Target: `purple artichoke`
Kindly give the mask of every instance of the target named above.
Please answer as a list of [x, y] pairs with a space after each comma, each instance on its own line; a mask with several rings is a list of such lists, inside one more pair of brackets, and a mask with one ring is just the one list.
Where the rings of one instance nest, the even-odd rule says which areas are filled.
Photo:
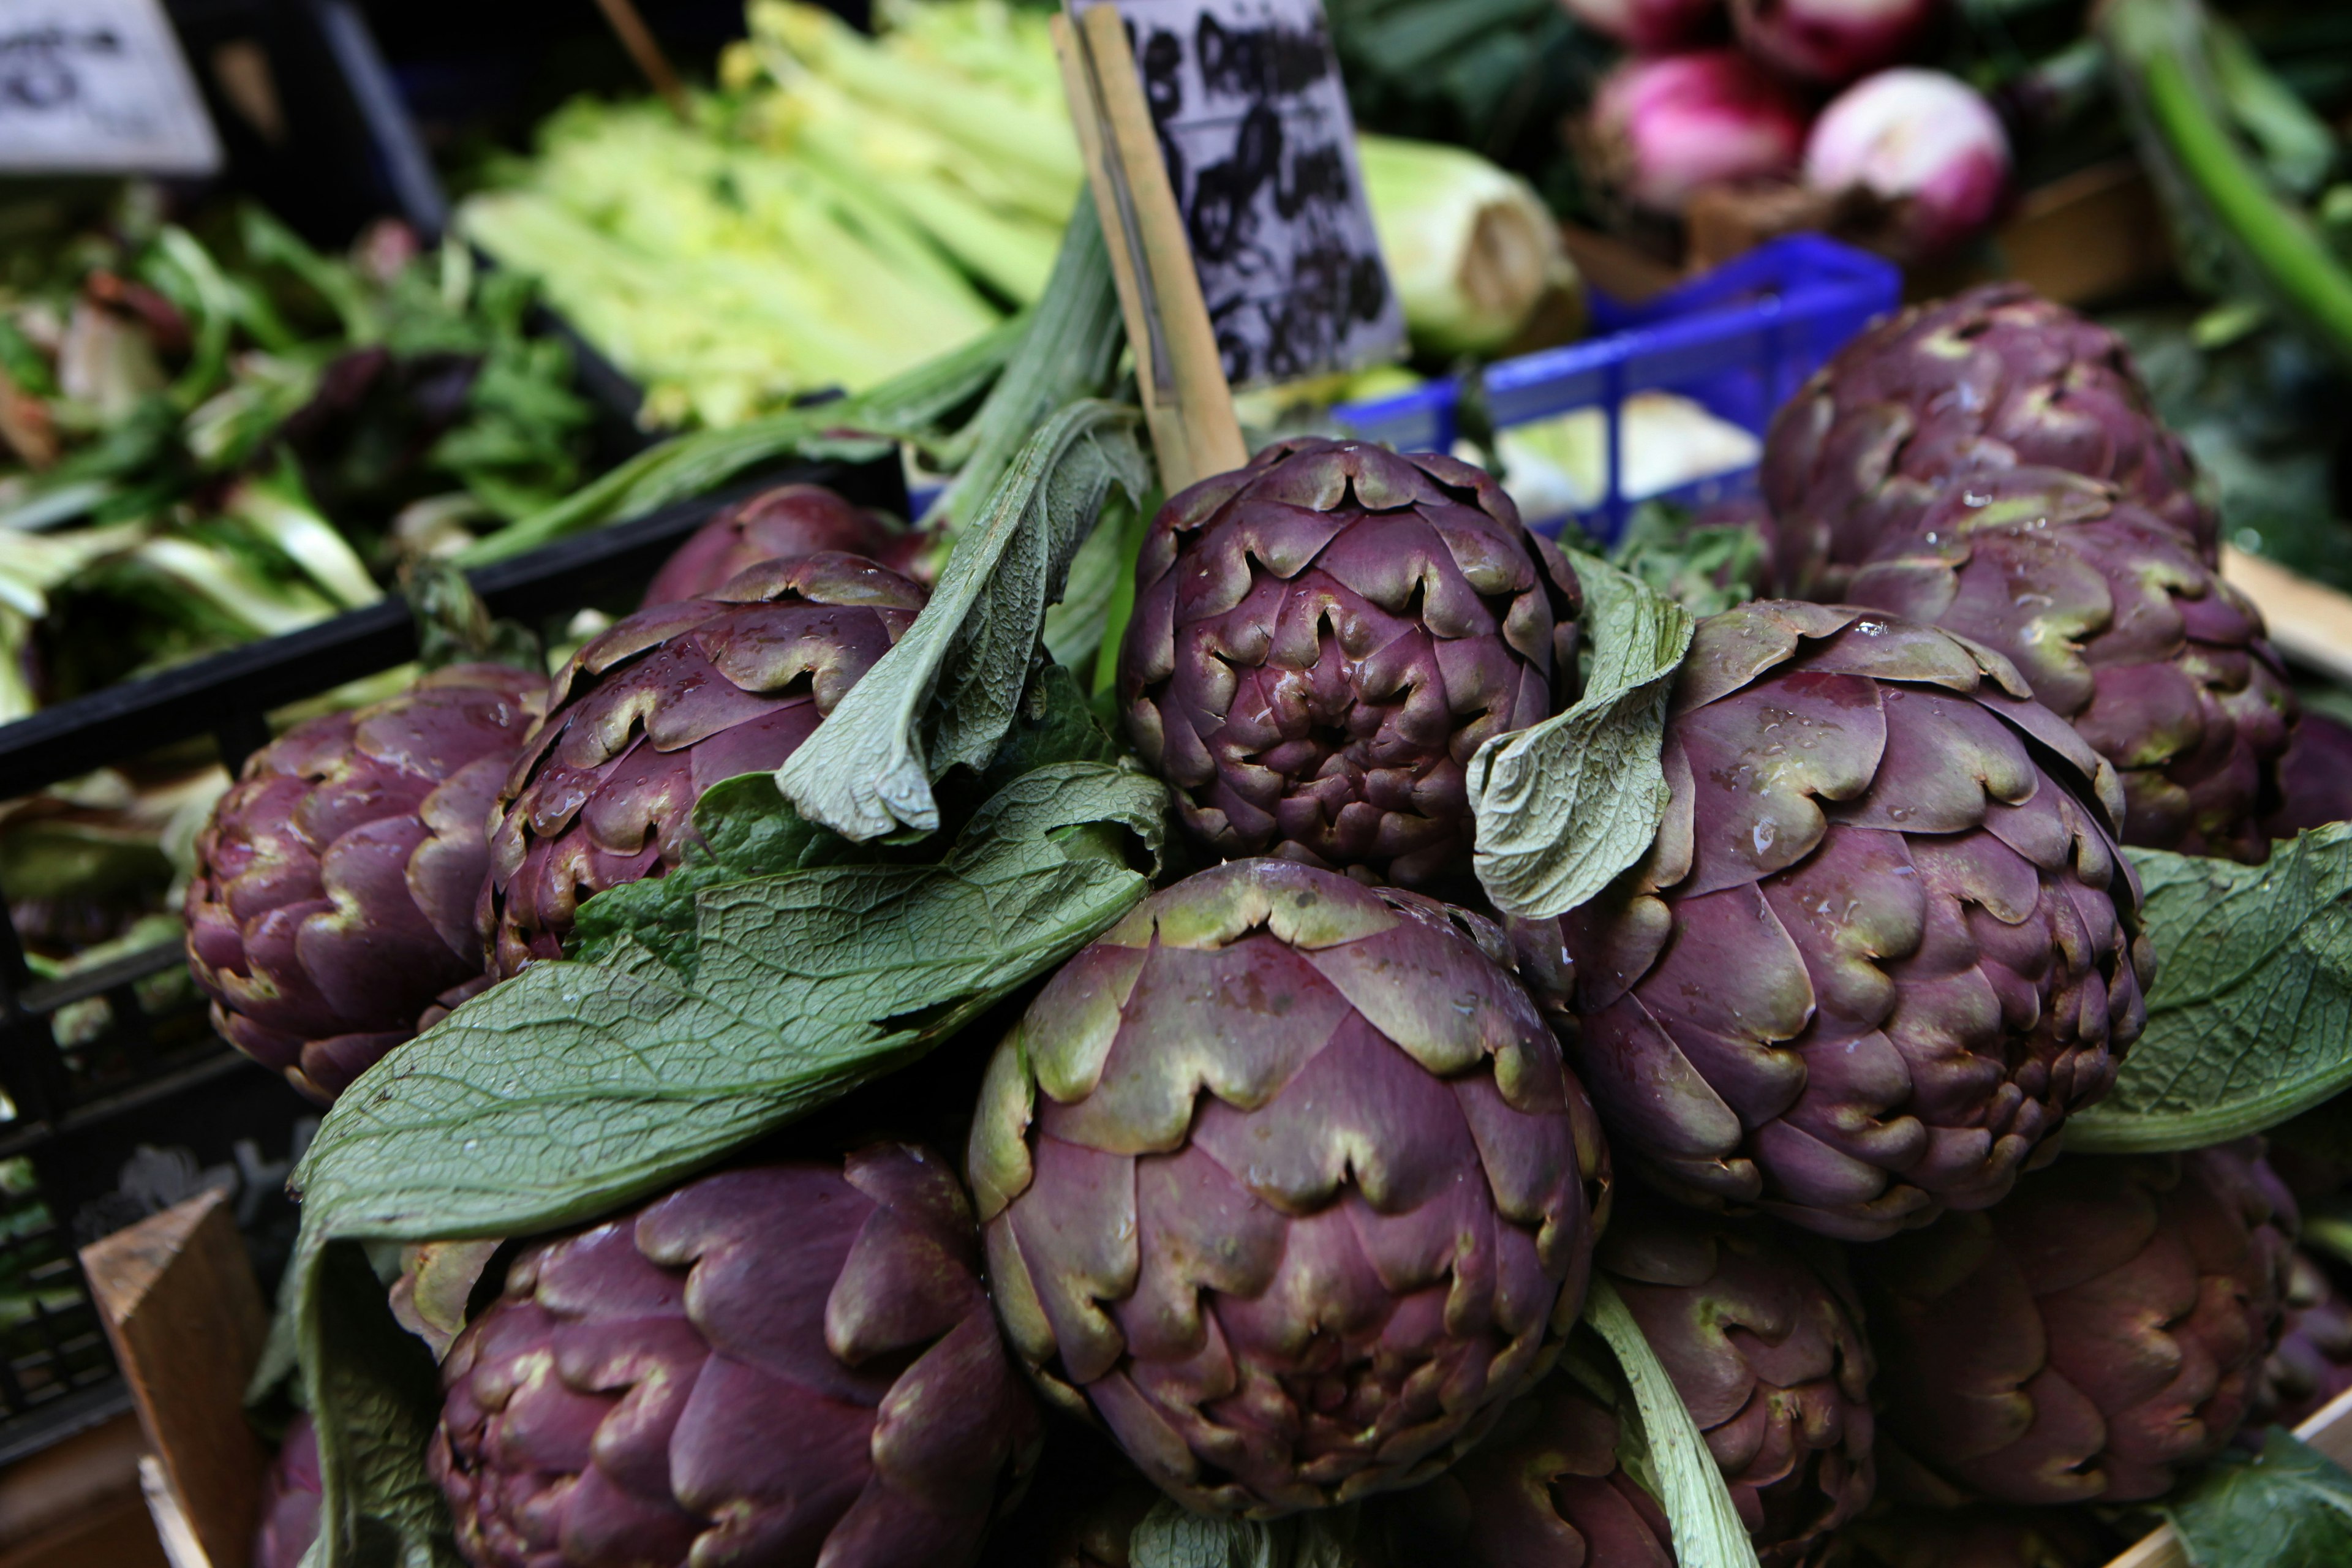
[[1483, 741], [1549, 717], [1569, 695], [1580, 596], [1574, 574], [1555, 547], [1525, 530], [1512, 503], [1487, 474], [1444, 456], [1401, 457], [1362, 443], [1302, 438], [1272, 446], [1243, 468], [1205, 480], [1171, 498], [1152, 521], [1137, 564], [1137, 601], [1121, 651], [1118, 679], [1129, 732], [1146, 763], [1173, 785], [1186, 827], [1220, 856], [1274, 855], [1403, 884], [1432, 883], [1467, 873], [1473, 836], [1464, 769]]
[[1846, 584], [1846, 600], [1970, 637], [2012, 660], [2040, 701], [2066, 720], [2121, 773], [2126, 843], [2260, 862], [2269, 851], [2261, 820], [2278, 801], [2277, 768], [2297, 706], [2256, 610], [2164, 521], [2100, 483], [2054, 470], [2021, 468], [1980, 478], [1927, 507], [1913, 532], [1890, 534]]
[[751, 566], [709, 596], [641, 609], [582, 647], [553, 680], [547, 717], [534, 731], [497, 797], [498, 819], [490, 832], [490, 877], [479, 890], [490, 973], [503, 979], [534, 960], [560, 957], [581, 900], [617, 884], [664, 875], [678, 864], [693, 835], [691, 810], [706, 790], [728, 778], [777, 768], [912, 622], [927, 597], [917, 584], [858, 555], [822, 553]]
[[318, 1535], [322, 1487], [315, 1427], [308, 1413], [298, 1413], [289, 1424], [278, 1449], [264, 1479], [258, 1526], [251, 1556], [251, 1568], [298, 1568]]
[[1927, 510], [1964, 483], [2019, 466], [2052, 468], [2108, 482], [2184, 539], [2210, 565], [2219, 524], [2199, 492], [2196, 468], [2185, 447], [2158, 418], [2126, 345], [2114, 333], [2015, 283], [1995, 283], [1904, 312], [1861, 334], [1828, 363], [1776, 416], [1767, 438], [1760, 479], [1781, 534], [1782, 588], [1810, 597], [1843, 599], [1844, 576], [1891, 533], [1916, 532]]
[[1631, 1152], [1669, 1194], [1706, 1206], [1756, 1207], [1829, 1235], [1864, 1240], [1997, 1201], [2071, 1110], [2099, 1097], [2144, 1022], [2137, 881], [2113, 845], [2114, 774], [2068, 727], [2034, 701], [2005, 660], [1946, 633], [1843, 608], [1764, 601], [1702, 621], [1671, 700], [1663, 760], [1671, 793], [1660, 835], [1645, 860], [1565, 923], [1583, 1028], [1571, 1056], [1621, 1155]]
[[2313, 1258], [2298, 1249], [2290, 1255], [2277, 1343], [2263, 1365], [2252, 1418], [2253, 1425], [2295, 1426], [2352, 1387], [2352, 1307]]
[[898, 530], [822, 486], [793, 483], [762, 491], [726, 508], [689, 537], [667, 561], [648, 586], [643, 603], [646, 607], [712, 595], [747, 568], [769, 561], [824, 552], [859, 554], [911, 576], [913, 563], [929, 542], [923, 535]]
[[1281, 860], [1253, 858], [1199, 874], [1148, 900], [1058, 972], [997, 1049], [971, 1136], [971, 1166], [999, 1310], [1015, 1347], [1049, 1395], [1074, 1410], [1088, 1405], [1149, 1478], [1195, 1510], [1266, 1517], [1418, 1483], [1454, 1459], [1549, 1363], [1580, 1306], [1606, 1180], [1606, 1151], [1553, 1036], [1503, 962], [1503, 934], [1483, 920], [1422, 898]]
[[1769, 1221], [1728, 1219], [1624, 1193], [1595, 1256], [1595, 1268], [1612, 1280], [1664, 1364], [1719, 1465], [1765, 1568], [1807, 1563], [1826, 1537], [1869, 1504], [1874, 1489], [1871, 1352], [1859, 1329], [1861, 1315], [1840, 1253], [1779, 1232]]
[[2275, 1221], [2271, 1181], [2252, 1141], [2177, 1155], [2065, 1159], [2024, 1179], [2010, 1197], [1986, 1213], [1948, 1215], [1931, 1227], [1853, 1254], [1871, 1312], [1886, 1430], [1916, 1462], [1963, 1495], [2023, 1504], [2148, 1500], [2228, 1444], [2252, 1407], [2282, 1310], [2290, 1242]]
[[1532, 1393], [1512, 1403], [1479, 1446], [1449, 1470], [1422, 1487], [1377, 1500], [1372, 1522], [1396, 1564], [1444, 1564], [1451, 1568], [1675, 1568], [1669, 1522], [1659, 1504], [1619, 1462], [1620, 1422], [1612, 1410], [1563, 1371], [1543, 1379]]
[[426, 676], [404, 694], [369, 707], [304, 721], [252, 756], [197, 839], [197, 865], [184, 904], [191, 971], [213, 999], [212, 1018], [223, 1037], [318, 1100], [328, 1103], [369, 1066], [413, 1035], [438, 995], [479, 978], [483, 964], [473, 914], [489, 860], [483, 832], [488, 811], [529, 730], [544, 682], [501, 666], [458, 666]]
[[2352, 820], [2352, 728], [2324, 715], [2305, 710], [2298, 718], [2277, 767], [2278, 804], [2263, 823], [2263, 831], [2273, 838], [2283, 838], [2334, 822]]
[[737, 1169], [688, 1183], [632, 1214], [527, 1248], [509, 1267], [502, 1296], [463, 1331], [442, 1365], [446, 1405], [427, 1458], [450, 1503], [461, 1552], [476, 1568], [681, 1568], [719, 1563], [815, 1563], [831, 1568], [954, 1568], [971, 1560], [1002, 1494], [1035, 1457], [1038, 1411], [1006, 1357], [987, 1300], [970, 1208], [946, 1164], [918, 1148], [881, 1144], [835, 1162]]

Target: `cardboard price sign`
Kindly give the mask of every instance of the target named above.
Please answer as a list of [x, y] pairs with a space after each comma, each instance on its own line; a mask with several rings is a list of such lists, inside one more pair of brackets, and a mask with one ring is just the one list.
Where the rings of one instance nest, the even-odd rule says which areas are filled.
[[1395, 357], [1405, 342], [1402, 312], [1385, 271], [1356, 159], [1353, 125], [1319, 0], [1112, 0], [1126, 24], [1157, 137], [1189, 239], [1226, 376], [1235, 384], [1280, 381], [1360, 367]]
[[217, 171], [222, 160], [220, 145], [184, 55], [159, 0], [0, 0], [0, 173], [205, 174]]

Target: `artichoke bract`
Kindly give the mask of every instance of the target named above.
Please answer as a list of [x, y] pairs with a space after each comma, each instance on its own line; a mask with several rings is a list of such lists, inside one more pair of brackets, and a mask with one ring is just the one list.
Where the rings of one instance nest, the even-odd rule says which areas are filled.
[[925, 542], [921, 535], [892, 529], [875, 515], [821, 485], [790, 484], [761, 491], [722, 510], [676, 550], [649, 584], [643, 601], [646, 607], [714, 594], [747, 568], [770, 561], [823, 552], [858, 554], [904, 573]]
[[322, 1487], [315, 1427], [308, 1413], [298, 1413], [290, 1423], [263, 1481], [259, 1521], [251, 1555], [250, 1568], [299, 1568], [318, 1534]]
[[904, 634], [927, 598], [918, 584], [861, 556], [827, 552], [754, 564], [707, 596], [652, 606], [625, 618], [579, 649], [554, 679], [547, 712], [497, 795], [498, 819], [490, 831], [490, 878], [478, 888], [489, 972], [503, 979], [534, 960], [559, 958], [582, 901], [610, 886], [663, 875], [678, 864], [693, 837], [692, 810], [706, 790], [728, 778], [779, 768], [857, 679]]
[[2152, 1500], [2229, 1443], [2250, 1411], [2281, 1311], [2291, 1242], [2274, 1215], [2274, 1192], [2252, 1142], [2177, 1155], [2069, 1158], [2026, 1178], [2005, 1202], [1984, 1213], [1948, 1215], [1933, 1226], [1855, 1253], [1880, 1361], [1885, 1430], [1915, 1462], [1961, 1495], [2025, 1504]]
[[1962, 1510], [1916, 1506], [1873, 1516], [1841, 1533], [1841, 1568], [2103, 1568], [2121, 1546], [2086, 1509], [1996, 1509], [1976, 1504]]
[[2021, 468], [1977, 478], [1927, 508], [1912, 530], [1889, 536], [1847, 583], [1846, 600], [1964, 635], [2009, 658], [2040, 700], [2118, 769], [2126, 799], [2122, 840], [2137, 846], [2259, 862], [2269, 854], [2263, 821], [2281, 799], [2277, 773], [2297, 711], [2284, 666], [2266, 640], [2259, 612], [2162, 521], [2100, 482], [2053, 470]]
[[2284, 838], [2337, 821], [2352, 820], [2352, 728], [2326, 716], [2306, 710], [2299, 714], [2277, 767], [2278, 804], [2263, 823], [2263, 831], [2273, 838]]
[[476, 1568], [685, 1568], [691, 1563], [825, 1563], [829, 1568], [953, 1568], [971, 1560], [1003, 1495], [1034, 1458], [1041, 1430], [1036, 1405], [1006, 1356], [987, 1299], [970, 1207], [945, 1163], [913, 1146], [879, 1144], [835, 1162], [754, 1166], [697, 1179], [629, 1215], [525, 1249], [509, 1267], [502, 1294], [459, 1334], [443, 1364], [445, 1407], [426, 1458], [451, 1506], [459, 1548]]
[[1843, 577], [1891, 531], [1915, 529], [1927, 508], [1971, 478], [2020, 466], [2047, 467], [2105, 480], [2188, 540], [2210, 564], [2216, 548], [2218, 520], [2199, 493], [2196, 468], [2184, 445], [2158, 419], [2127, 349], [2114, 333], [2015, 283], [1995, 283], [1905, 311], [1861, 334], [1838, 353], [1776, 415], [1768, 435], [1759, 479], [1780, 529], [1783, 591], [1824, 600], [1843, 598]]
[[1449, 1464], [1550, 1361], [1580, 1307], [1606, 1181], [1606, 1149], [1553, 1036], [1507, 968], [1503, 933], [1481, 919], [1416, 896], [1278, 859], [1230, 862], [1150, 898], [1057, 973], [996, 1050], [972, 1131], [970, 1165], [998, 1308], [1014, 1346], [1048, 1395], [1075, 1411], [1091, 1408], [1150, 1479], [1196, 1510], [1269, 1517], [1419, 1482]]
[[489, 862], [484, 834], [487, 813], [528, 733], [545, 682], [511, 668], [469, 664], [428, 674], [406, 692], [379, 704], [306, 721], [252, 755], [197, 838], [195, 868], [183, 907], [191, 971], [212, 999], [213, 1023], [225, 1038], [314, 1099], [328, 1103], [375, 1060], [412, 1037], [438, 996], [479, 978], [483, 966], [474, 910]]
[[2335, 1287], [2326, 1272], [2310, 1255], [2298, 1249], [2290, 1257], [2277, 1343], [2264, 1363], [2251, 1426], [2274, 1424], [2293, 1427], [2322, 1409], [2352, 1386], [2352, 1305]]
[[1372, 1521], [1397, 1564], [1446, 1564], [1448, 1568], [1675, 1568], [1670, 1525], [1661, 1506], [1622, 1467], [1617, 1455], [1622, 1426], [1616, 1413], [1563, 1371], [1544, 1378], [1531, 1393], [1512, 1404], [1477, 1447], [1448, 1471], [1420, 1488], [1377, 1500]]
[[1484, 741], [1547, 718], [1567, 700], [1581, 595], [1574, 573], [1554, 545], [1524, 529], [1515, 507], [1487, 474], [1444, 456], [1402, 457], [1368, 444], [1304, 438], [1271, 446], [1243, 468], [1202, 481], [1171, 499], [1151, 522], [1137, 563], [1137, 602], [1121, 647], [1118, 685], [1130, 735], [1147, 764], [1175, 786], [1181, 820], [1220, 856], [1275, 855], [1410, 886], [1466, 875], [1473, 840], [1465, 766]]
[[1769, 1221], [1710, 1215], [1622, 1190], [1594, 1266], [1612, 1281], [1662, 1363], [1713, 1454], [1765, 1568], [1806, 1563], [1831, 1532], [1864, 1510], [1874, 1495], [1872, 1357], [1860, 1328], [1861, 1312], [1839, 1252], [1779, 1231]]
[[1705, 1206], [1761, 1209], [1811, 1229], [1857, 1241], [1997, 1201], [2070, 1111], [2102, 1095], [2145, 1019], [2137, 879], [2114, 847], [2115, 773], [1994, 654], [1948, 634], [1851, 609], [1768, 600], [1701, 621], [1670, 703], [1662, 760], [1670, 793], [1659, 835], [1646, 858], [1564, 923], [1582, 1027], [1571, 1057], [1621, 1158], [1631, 1154], [1667, 1194]]

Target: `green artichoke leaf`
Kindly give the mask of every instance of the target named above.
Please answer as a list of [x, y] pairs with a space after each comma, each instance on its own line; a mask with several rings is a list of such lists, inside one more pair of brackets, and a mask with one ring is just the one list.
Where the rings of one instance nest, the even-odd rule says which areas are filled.
[[2352, 824], [2335, 824], [2280, 843], [2261, 867], [2137, 848], [2126, 850], [2145, 885], [2141, 926], [2158, 954], [2158, 973], [2147, 997], [2147, 1026], [2120, 1067], [2116, 1087], [2104, 1100], [2071, 1121], [2065, 1136], [2069, 1152], [2116, 1153], [2189, 1149], [2268, 1129], [2320, 1104], [2352, 1084]]
[[993, 756], [1014, 719], [1048, 605], [1061, 596], [1072, 562], [1116, 487], [1139, 506], [1150, 475], [1138, 432], [1141, 416], [1130, 405], [1089, 399], [1067, 405], [1043, 426], [1022, 450], [980, 520], [961, 534], [930, 600], [908, 631], [880, 658], [776, 773], [778, 785], [803, 816], [855, 840], [871, 840], [904, 828], [937, 832], [942, 816], [931, 785], [958, 764], [979, 769]]
[[1488, 897], [1505, 913], [1538, 919], [1563, 914], [1592, 898], [1647, 851], [1658, 829], [1669, 795], [1661, 763], [1665, 707], [1673, 679], [1692, 640], [1695, 621], [1682, 605], [1640, 579], [1592, 555], [1569, 551], [1584, 589], [1592, 654], [1582, 696], [1563, 712], [1521, 731], [1490, 739], [1470, 759], [1468, 787], [1475, 825], [1475, 868]]
[[2158, 1505], [2179, 1533], [2189, 1561], [2199, 1568], [2318, 1568], [2352, 1561], [2352, 1475], [2283, 1428], [2270, 1426], [2259, 1456], [2220, 1461], [2199, 1477], [2187, 1490]]
[[1358, 1542], [1360, 1510], [1353, 1504], [1265, 1521], [1195, 1514], [1165, 1497], [1136, 1526], [1129, 1538], [1130, 1568], [1357, 1568], [1376, 1559]]
[[1759, 1560], [1719, 1468], [1664, 1367], [1612, 1283], [1596, 1273], [1585, 1301], [1584, 1320], [1607, 1342], [1632, 1394], [1640, 1442], [1671, 1527], [1676, 1561], [1712, 1568], [1758, 1568]]
[[[474, 999], [361, 1077], [337, 1101], [293, 1180], [302, 1200], [298, 1331], [328, 1491], [319, 1568], [409, 1568], [448, 1562], [442, 1505], [423, 1474], [423, 1445], [438, 1405], [429, 1352], [395, 1325], [383, 1289], [342, 1284], [361, 1240], [417, 1241], [524, 1235], [577, 1223], [647, 1195], [862, 1083], [905, 1066], [1108, 927], [1150, 889], [1169, 806], [1162, 784], [1128, 764], [1087, 759], [1036, 765], [996, 785], [952, 837], [931, 839], [929, 859], [835, 842], [831, 861], [763, 774], [723, 785], [698, 819], [723, 871], [685, 882], [692, 926], [681, 938], [667, 907], [645, 909], [642, 931], [606, 916], [593, 960], [542, 963]], [[1067, 676], [1027, 733], [1035, 752], [1085, 742], [1052, 731], [1052, 707], [1079, 700]]]

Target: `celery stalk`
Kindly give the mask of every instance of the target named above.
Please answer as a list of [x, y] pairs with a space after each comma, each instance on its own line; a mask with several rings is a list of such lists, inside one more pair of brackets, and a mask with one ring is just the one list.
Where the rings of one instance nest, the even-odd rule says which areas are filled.
[[2102, 13], [2101, 26], [2112, 52], [2127, 108], [2188, 251], [2219, 237], [2231, 268], [2306, 325], [2339, 361], [2352, 366], [2352, 279], [2306, 215], [2275, 194], [2259, 161], [2233, 136], [2207, 70], [2208, 20], [2198, 0], [2117, 0]]

